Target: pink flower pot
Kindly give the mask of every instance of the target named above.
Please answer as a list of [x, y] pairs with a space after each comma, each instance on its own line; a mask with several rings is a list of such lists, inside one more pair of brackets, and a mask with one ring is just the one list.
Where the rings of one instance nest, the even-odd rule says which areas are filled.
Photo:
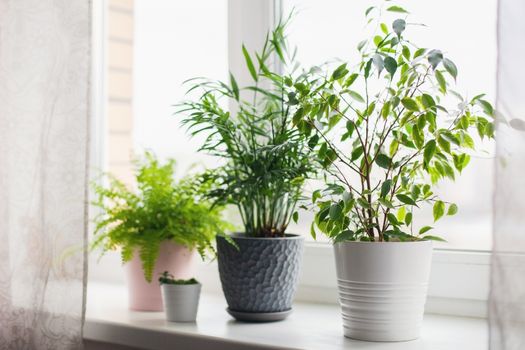
[[133, 258], [130, 262], [126, 264], [129, 296], [129, 307], [131, 310], [144, 311], [163, 311], [163, 307], [160, 286], [158, 280], [159, 275], [165, 271], [169, 272], [177, 279], [186, 279], [194, 277], [194, 266], [193, 262], [195, 253], [184, 246], [176, 244], [170, 241], [166, 241], [161, 244], [158, 258], [154, 269], [152, 281], [149, 284], [145, 279], [140, 258], [136, 252]]

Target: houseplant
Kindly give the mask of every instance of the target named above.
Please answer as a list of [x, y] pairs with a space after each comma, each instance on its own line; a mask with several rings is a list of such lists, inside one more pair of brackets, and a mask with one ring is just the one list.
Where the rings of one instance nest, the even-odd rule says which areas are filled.
[[[228, 83], [201, 79], [191, 80], [190, 92], [203, 91], [196, 100], [183, 102], [177, 112], [184, 115], [183, 123], [189, 127], [192, 135], [205, 133], [205, 141], [200, 149], [225, 160], [225, 164], [211, 173], [217, 188], [209, 192], [209, 197], [219, 204], [233, 204], [238, 208], [244, 227], [244, 232], [231, 235], [231, 239], [236, 246], [229, 244], [226, 237], [217, 237], [218, 263], [222, 286], [229, 307], [228, 311], [239, 320], [259, 321], [283, 319], [290, 313], [302, 254], [303, 237], [285, 232], [291, 219], [297, 220], [297, 202], [301, 197], [303, 183], [313, 170], [309, 156], [310, 151], [305, 138], [292, 124], [292, 117], [295, 107], [288, 104], [288, 96], [284, 94], [285, 78], [278, 73], [274, 58], [278, 60], [280, 65], [289, 66], [294, 57], [288, 53], [285, 35], [287, 20], [281, 22], [267, 36], [261, 51], [251, 55], [246, 47], [242, 47], [247, 69], [253, 81], [253, 85], [240, 87], [232, 74]], [[231, 113], [222, 106], [228, 101], [233, 107]]]
[[212, 205], [203, 195], [210, 190], [211, 182], [202, 176], [186, 177], [179, 181], [174, 180], [174, 160], [168, 160], [165, 164], [161, 164], [152, 153], [146, 153], [145, 159], [136, 161], [136, 190], [129, 189], [120, 180], [108, 175], [109, 185], [94, 184], [96, 199], [93, 204], [102, 210], [96, 218], [95, 237], [93, 247], [100, 247], [103, 252], [120, 249], [122, 260], [127, 265], [130, 308], [135, 310], [154, 311], [162, 311], [162, 305], [160, 287], [156, 282], [152, 282], [152, 277], [168, 269], [177, 278], [189, 278], [192, 274], [192, 262], [195, 250], [203, 257], [215, 253], [212, 243], [216, 235], [225, 231], [229, 226], [221, 217], [221, 207]]
[[[458, 73], [456, 65], [439, 50], [419, 48], [405, 38], [405, 30], [411, 28], [405, 19], [408, 12], [401, 7], [387, 3], [382, 9], [371, 7], [366, 12], [366, 17], [377, 29], [371, 39], [360, 42], [358, 48], [361, 59], [354, 69], [346, 62], [325, 73], [301, 76], [288, 84], [299, 108], [293, 118], [295, 124], [316, 150], [317, 159], [326, 172], [326, 187], [312, 192], [312, 203], [316, 212], [310, 231], [314, 238], [319, 230], [333, 240], [345, 336], [364, 340], [397, 341], [417, 338], [423, 313], [429, 275], [433, 240], [441, 240], [438, 236], [431, 234], [432, 226], [415, 227], [413, 221], [419, 207], [431, 204], [435, 222], [445, 215], [456, 215], [458, 207], [439, 198], [434, 193], [435, 185], [442, 179], [454, 180], [469, 163], [470, 155], [480, 144], [475, 139], [493, 138], [493, 107], [480, 95], [468, 100], [450, 88]], [[389, 26], [373, 15], [384, 12], [399, 16]]]
[[175, 279], [167, 270], [159, 277], [159, 281], [161, 288], [163, 303], [167, 319], [170, 322], [195, 322], [197, 313], [201, 289], [201, 285], [195, 278], [185, 279]]

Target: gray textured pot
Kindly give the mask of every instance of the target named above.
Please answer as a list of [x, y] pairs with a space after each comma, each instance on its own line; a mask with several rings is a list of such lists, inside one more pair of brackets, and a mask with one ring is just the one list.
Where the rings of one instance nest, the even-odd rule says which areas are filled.
[[262, 238], [248, 237], [238, 234], [231, 237], [240, 246], [238, 250], [223, 237], [217, 236], [218, 265], [223, 291], [229, 307], [228, 311], [238, 320], [247, 321], [276, 321], [284, 318], [290, 313], [297, 284], [302, 256], [304, 237], [296, 235], [287, 235], [281, 238]]
[[201, 284], [197, 283], [197, 284], [180, 285], [170, 284], [162, 284], [161, 289], [162, 297], [167, 320], [170, 322], [195, 322], [198, 308], [199, 298], [200, 298]]

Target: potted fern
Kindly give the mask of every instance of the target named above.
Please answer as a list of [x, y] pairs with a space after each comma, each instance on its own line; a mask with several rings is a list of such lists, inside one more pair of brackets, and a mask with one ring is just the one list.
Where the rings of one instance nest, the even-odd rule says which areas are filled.
[[[440, 198], [434, 193], [435, 185], [443, 179], [454, 180], [469, 163], [470, 155], [478, 148], [480, 141], [494, 136], [492, 105], [480, 95], [467, 99], [451, 89], [459, 71], [456, 65], [439, 50], [418, 47], [404, 36], [410, 25], [403, 16], [388, 24], [373, 16], [386, 11], [371, 6], [365, 15], [378, 29], [371, 39], [358, 44], [361, 60], [355, 67], [345, 63], [313, 77], [309, 74], [295, 80], [291, 89], [300, 107], [295, 113], [293, 119], [296, 126], [315, 148], [317, 159], [326, 172], [326, 186], [313, 192], [312, 202], [316, 212], [311, 231], [314, 238], [319, 230], [333, 240], [345, 336], [362, 340], [383, 341], [400, 341], [418, 338], [423, 313], [431, 263], [432, 241], [441, 239], [432, 233], [431, 224], [416, 228], [413, 218], [423, 206], [432, 205], [434, 221], [457, 213], [459, 207]], [[402, 7], [387, 4], [386, 12], [408, 14]]]
[[[183, 123], [188, 126], [192, 135], [206, 133], [205, 141], [200, 150], [225, 160], [225, 165], [213, 171], [214, 190], [209, 192], [209, 198], [220, 204], [232, 204], [237, 207], [245, 230], [229, 237], [235, 244], [229, 244], [228, 237], [217, 237], [218, 263], [222, 287], [229, 307], [228, 312], [238, 320], [257, 321], [271, 321], [285, 318], [290, 313], [297, 281], [303, 246], [303, 236], [287, 233], [287, 226], [292, 219], [297, 220], [297, 203], [302, 195], [302, 187], [305, 180], [313, 171], [309, 148], [304, 137], [292, 124], [292, 116], [295, 109], [289, 102], [289, 96], [284, 93], [286, 81], [277, 71], [272, 59], [277, 58], [280, 65], [289, 66], [294, 58], [288, 53], [285, 35], [286, 21], [282, 21], [267, 35], [262, 51], [252, 54], [242, 47], [247, 69], [253, 80], [253, 85], [240, 87], [232, 74], [229, 82], [219, 82], [200, 79], [192, 80], [191, 91], [203, 91], [199, 98], [181, 103], [178, 112], [184, 116]], [[223, 108], [229, 102], [233, 112]]]
[[132, 190], [117, 179], [108, 174], [109, 185], [105, 186], [95, 183], [94, 188], [96, 199], [93, 204], [100, 209], [100, 214], [96, 217], [95, 237], [92, 244], [93, 248], [101, 248], [102, 253], [112, 250], [120, 249], [122, 261], [127, 267], [130, 308], [134, 310], [151, 311], [162, 311], [162, 302], [160, 288], [157, 282], [152, 282], [152, 277], [168, 270], [178, 279], [190, 278], [193, 274], [192, 263], [195, 250], [204, 258], [215, 253], [212, 243], [216, 235], [225, 231], [229, 226], [221, 217], [221, 207], [212, 205], [204, 196], [210, 189], [211, 182], [200, 177], [186, 177], [179, 181], [174, 180], [174, 159], [161, 164], [152, 153], [146, 153], [145, 159], [136, 161], [136, 190]]

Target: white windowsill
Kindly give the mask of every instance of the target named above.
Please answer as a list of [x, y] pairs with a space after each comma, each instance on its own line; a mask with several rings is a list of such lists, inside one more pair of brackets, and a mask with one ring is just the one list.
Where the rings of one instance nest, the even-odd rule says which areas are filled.
[[434, 315], [425, 315], [421, 338], [412, 342], [390, 343], [375, 343], [355, 341], [343, 337], [339, 308], [337, 305], [297, 302], [294, 306], [294, 313], [283, 322], [257, 324], [237, 323], [225, 311], [226, 304], [222, 295], [202, 294], [196, 323], [166, 323], [163, 313], [129, 311], [127, 307], [127, 293], [124, 286], [90, 283], [88, 289], [87, 313], [84, 334], [85, 339], [148, 349], [190, 349], [195, 350], [212, 348], [216, 350], [225, 349], [321, 349], [325, 350], [338, 349], [402, 350], [423, 349], [428, 350], [471, 349], [482, 350], [488, 348], [488, 333], [485, 319]]

